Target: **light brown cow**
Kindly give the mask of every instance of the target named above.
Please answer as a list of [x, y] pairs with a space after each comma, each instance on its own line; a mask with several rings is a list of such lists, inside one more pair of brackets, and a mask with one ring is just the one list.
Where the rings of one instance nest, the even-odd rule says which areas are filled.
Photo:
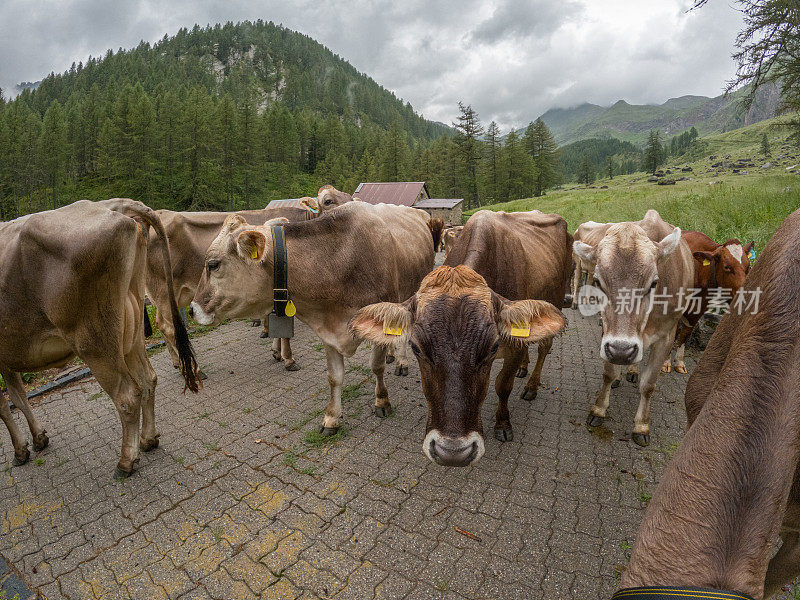
[[627, 569], [622, 573], [621, 588], [645, 586], [687, 586], [728, 590], [759, 600], [770, 597], [800, 574], [800, 376], [800, 293], [800, 211], [793, 212], [778, 229], [751, 270], [742, 289], [759, 296], [759, 304], [723, 317], [687, 384], [685, 400], [689, 429], [664, 473], [642, 521]]
[[368, 306], [357, 313], [351, 325], [357, 335], [378, 344], [390, 343], [398, 328], [409, 338], [421, 370], [423, 390], [429, 405], [428, 421], [422, 449], [429, 459], [443, 465], [466, 466], [479, 460], [484, 451], [483, 430], [480, 413], [488, 389], [491, 366], [495, 359], [504, 358], [503, 367], [495, 382], [499, 400], [493, 435], [502, 442], [514, 438], [507, 404], [516, 373], [531, 342], [540, 343], [537, 365], [523, 393], [524, 399], [535, 399], [545, 357], [551, 348], [553, 336], [565, 327], [565, 320], [556, 306], [562, 305], [571, 265], [571, 237], [561, 216], [536, 211], [516, 213], [479, 211], [469, 219], [444, 265], [427, 276], [417, 292], [403, 303], [383, 302]]
[[574, 252], [594, 269], [594, 286], [602, 290], [608, 300], [602, 311], [603, 336], [601, 342], [600, 355], [604, 362], [603, 380], [587, 420], [587, 426], [594, 427], [601, 425], [606, 416], [611, 384], [618, 378], [621, 366], [640, 362], [646, 350], [650, 351], [639, 382], [640, 400], [635, 418], [632, 438], [636, 444], [649, 445], [650, 432], [649, 421], [650, 401], [661, 366], [672, 348], [675, 330], [685, 308], [684, 295], [692, 284], [694, 273], [691, 253], [679, 229], [663, 221], [655, 210], [649, 210], [642, 221], [614, 224], [608, 228], [604, 237], [594, 246], [579, 241], [574, 243]]
[[[297, 311], [297, 317], [311, 328], [323, 342], [327, 358], [330, 399], [323, 418], [321, 432], [331, 435], [337, 431], [342, 413], [341, 391], [344, 374], [344, 356], [352, 356], [361, 341], [353, 338], [348, 328], [348, 321], [362, 306], [381, 300], [400, 300], [409, 297], [433, 266], [434, 254], [430, 218], [424, 211], [400, 206], [351, 202], [306, 223], [288, 223], [284, 227], [288, 259], [288, 291]], [[240, 216], [230, 216], [206, 253], [205, 268], [192, 304], [194, 318], [201, 324], [217, 323], [228, 317], [260, 316], [271, 310], [273, 303], [273, 253], [269, 222], [261, 227], [249, 225]], [[386, 346], [373, 347], [371, 366], [376, 377], [375, 414], [382, 417], [390, 413], [391, 408], [384, 380]]]
[[[219, 232], [226, 217], [232, 214], [238, 214], [253, 224], [260, 225], [269, 219], [282, 217], [294, 221], [304, 221], [317, 217], [316, 213], [297, 207], [280, 207], [234, 213], [212, 212], [177, 212], [165, 210], [157, 211], [169, 241], [173, 269], [172, 274], [178, 306], [188, 306], [194, 296], [199, 281], [203, 272], [205, 253]], [[172, 321], [169, 317], [169, 288], [159, 259], [162, 242], [156, 238], [150, 242], [150, 251], [147, 261], [147, 294], [156, 309], [156, 322], [162, 333], [174, 366], [178, 367], [178, 355], [174, 340]], [[283, 360], [286, 370], [293, 371], [299, 369], [293, 358], [289, 341], [276, 338], [273, 342], [272, 356], [277, 360]]]
[[459, 226], [447, 227], [443, 230], [441, 247], [447, 257], [454, 246], [457, 239], [464, 227], [463, 224]]
[[[578, 292], [584, 283], [591, 284], [594, 278], [594, 265], [582, 259], [577, 253], [573, 253], [574, 268], [571, 288], [572, 298], [572, 309], [577, 309]], [[591, 246], [595, 246], [603, 237], [608, 229], [613, 223], [601, 223], [590, 221], [578, 226], [573, 236], [574, 240], [583, 242]]]
[[319, 210], [323, 212], [330, 210], [353, 200], [354, 199], [351, 195], [336, 189], [336, 188], [331, 185], [327, 184], [318, 189], [317, 203]]
[[[143, 323], [147, 224], [152, 227], [161, 243], [158, 259], [168, 282], [172, 271], [167, 240], [158, 216], [145, 205], [124, 198], [96, 203], [84, 200], [56, 210], [33, 214], [0, 225], [0, 279], [3, 283], [0, 298], [0, 369], [14, 404], [20, 408], [28, 421], [36, 451], [48, 445], [47, 435], [30, 410], [19, 372], [38, 371], [63, 365], [77, 354], [85, 363], [116, 405], [122, 424], [122, 446], [116, 476], [128, 476], [136, 467], [140, 449], [146, 451], [158, 446], [159, 435], [155, 428], [154, 395], [157, 379], [145, 352]], [[176, 324], [175, 333], [179, 358], [188, 388], [197, 392], [194, 356], [173, 295], [169, 299], [170, 315]], [[5, 396], [0, 397], [0, 414], [10, 433], [15, 451], [15, 464], [22, 464], [29, 459], [27, 444], [12, 416]]]

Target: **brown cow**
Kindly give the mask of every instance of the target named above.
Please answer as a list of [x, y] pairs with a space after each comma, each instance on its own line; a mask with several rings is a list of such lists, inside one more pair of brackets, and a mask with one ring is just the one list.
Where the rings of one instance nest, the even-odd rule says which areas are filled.
[[579, 241], [574, 243], [574, 249], [581, 259], [594, 266], [594, 286], [602, 290], [608, 300], [602, 311], [603, 332], [600, 354], [604, 361], [603, 380], [587, 420], [587, 426], [594, 427], [601, 425], [606, 416], [611, 384], [619, 377], [620, 365], [632, 365], [641, 361], [646, 349], [650, 350], [639, 384], [640, 400], [634, 423], [632, 441], [643, 446], [648, 445], [650, 436], [649, 419], [650, 400], [659, 371], [672, 346], [675, 331], [684, 309], [681, 292], [689, 289], [693, 276], [692, 255], [679, 229], [663, 221], [655, 210], [649, 210], [642, 221], [613, 224], [608, 228], [604, 237], [594, 246]]
[[[158, 257], [167, 282], [172, 273], [167, 238], [157, 214], [143, 204], [123, 198], [100, 202], [80, 201], [60, 209], [32, 214], [0, 225], [0, 278], [3, 288], [0, 298], [0, 369], [14, 404], [20, 408], [28, 421], [36, 451], [49, 444], [45, 431], [32, 414], [19, 373], [60, 367], [76, 355], [83, 360], [116, 406], [122, 423], [122, 446], [116, 476], [128, 476], [136, 467], [140, 449], [146, 451], [159, 446], [154, 413], [154, 395], [157, 378], [145, 353], [143, 323], [147, 224], [152, 227], [161, 243]], [[188, 388], [197, 392], [196, 365], [188, 336], [180, 318], [173, 293], [169, 298], [170, 315], [176, 324], [175, 332], [179, 358]], [[5, 397], [0, 395], [0, 415], [11, 435], [17, 465], [29, 459], [27, 444], [16, 425]]]
[[[269, 219], [282, 217], [293, 221], [303, 221], [315, 218], [317, 214], [303, 208], [293, 207], [281, 207], [258, 210], [242, 211], [236, 213], [210, 212], [177, 212], [165, 210], [157, 211], [169, 241], [173, 269], [172, 274], [178, 306], [188, 306], [194, 295], [203, 271], [205, 253], [219, 232], [226, 217], [232, 214], [238, 214], [253, 224], [260, 225]], [[175, 344], [172, 323], [166, 310], [169, 306], [169, 287], [159, 260], [162, 241], [155, 239], [150, 242], [151, 251], [147, 259], [147, 294], [156, 309], [156, 322], [162, 333], [174, 366], [178, 366], [178, 355]], [[273, 357], [277, 360], [283, 360], [286, 370], [293, 371], [299, 369], [293, 358], [289, 341], [276, 339], [273, 343]]]
[[351, 195], [336, 189], [336, 188], [331, 185], [327, 184], [318, 189], [317, 203], [320, 211], [324, 212], [342, 205], [353, 200]]
[[[758, 310], [733, 311], [722, 319], [687, 384], [685, 400], [689, 429], [662, 477], [641, 524], [627, 569], [623, 572], [620, 586], [687, 586], [735, 591], [758, 600], [772, 596], [800, 573], [800, 370], [800, 293], [800, 211], [796, 211], [785, 220], [754, 265], [742, 289], [759, 295]], [[779, 536], [782, 544], [775, 553]]]
[[[341, 391], [344, 374], [344, 356], [352, 356], [360, 342], [349, 333], [348, 320], [362, 307], [380, 300], [400, 300], [411, 295], [432, 267], [434, 258], [432, 233], [429, 227], [430, 218], [424, 211], [400, 206], [351, 202], [306, 223], [288, 223], [284, 227], [288, 259], [288, 292], [296, 308], [297, 316], [317, 334], [325, 346], [331, 395], [322, 422], [322, 434], [333, 434], [338, 430], [341, 413]], [[269, 222], [261, 227], [249, 225], [238, 214], [227, 217], [222, 229], [206, 253], [204, 270], [192, 304], [194, 318], [201, 324], [217, 323], [228, 317], [260, 316], [270, 311], [273, 304], [273, 254]], [[384, 380], [386, 346], [373, 347], [371, 366], [376, 377], [375, 414], [381, 417], [389, 415], [391, 408]]]
[[[594, 278], [593, 269], [593, 265], [583, 260], [577, 253], [573, 253], [573, 259], [574, 265], [571, 289], [572, 299], [572, 309], [577, 309], [578, 293], [581, 286], [585, 283], [591, 284]], [[603, 237], [608, 229], [614, 223], [601, 223], [590, 221], [585, 223], [580, 224], [573, 235], [574, 241], [581, 241], [593, 246], [597, 244]]]
[[738, 240], [728, 240], [722, 245], [716, 244], [709, 236], [697, 231], [686, 231], [681, 234], [693, 253], [694, 271], [694, 288], [699, 291], [693, 295], [697, 299], [688, 307], [677, 329], [675, 344], [671, 357], [667, 358], [662, 368], [662, 372], [670, 372], [673, 360], [677, 373], [687, 373], [684, 360], [685, 344], [700, 319], [707, 310], [711, 296], [717, 293], [722, 300], [722, 292], [729, 294], [728, 303], [734, 297], [743, 283], [750, 266], [748, 255], [755, 245], [752, 241], [743, 248]]
[[462, 225], [445, 228], [442, 234], [442, 240], [441, 247], [447, 257], [454, 246], [457, 239], [465, 226]]
[[495, 359], [504, 358], [503, 367], [494, 384], [499, 400], [494, 429], [494, 436], [501, 441], [514, 439], [507, 405], [516, 372], [531, 342], [539, 342], [539, 354], [536, 368], [522, 395], [527, 399], [535, 398], [544, 359], [552, 344], [553, 336], [564, 328], [566, 322], [557, 307], [562, 304], [571, 264], [571, 237], [561, 216], [536, 211], [517, 213], [479, 211], [469, 219], [444, 265], [427, 276], [417, 292], [403, 303], [382, 302], [366, 307], [357, 313], [350, 324], [355, 334], [378, 344], [390, 343], [398, 328], [409, 338], [421, 370], [423, 390], [429, 405], [428, 421], [422, 449], [429, 459], [443, 465], [466, 466], [479, 460], [484, 451], [483, 432], [480, 411], [488, 389], [491, 366]]

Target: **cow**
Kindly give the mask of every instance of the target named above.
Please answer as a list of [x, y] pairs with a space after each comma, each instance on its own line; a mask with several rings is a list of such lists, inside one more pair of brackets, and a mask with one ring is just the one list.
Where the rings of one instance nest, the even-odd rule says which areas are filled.
[[753, 250], [754, 242], [750, 242], [744, 248], [738, 240], [729, 240], [720, 246], [706, 235], [698, 231], [686, 231], [681, 234], [693, 253], [695, 294], [691, 303], [687, 308], [682, 319], [677, 328], [672, 356], [667, 358], [662, 368], [662, 372], [669, 373], [674, 361], [676, 372], [685, 374], [687, 371], [684, 360], [685, 344], [700, 319], [707, 310], [711, 299], [716, 295], [719, 303], [729, 303], [735, 296], [744, 281], [750, 266], [749, 254]]
[[[359, 308], [381, 300], [399, 301], [410, 296], [434, 264], [434, 241], [427, 212], [407, 207], [351, 201], [309, 222], [284, 224], [288, 269], [288, 294], [296, 308], [297, 317], [309, 326], [321, 340], [326, 352], [330, 397], [319, 431], [324, 435], [334, 435], [338, 430], [342, 413], [341, 393], [344, 370], [344, 356], [352, 356], [360, 342], [351, 335], [347, 323]], [[206, 253], [204, 270], [191, 305], [195, 321], [208, 326], [229, 317], [262, 316], [273, 307], [273, 253], [271, 221], [262, 226], [249, 225], [240, 215], [230, 215]], [[384, 380], [386, 346], [377, 345], [372, 348], [371, 368], [376, 378], [373, 412], [381, 418], [390, 415], [391, 406]]]
[[[48, 437], [30, 409], [19, 373], [60, 367], [76, 356], [80, 357], [115, 404], [122, 424], [122, 447], [115, 475], [123, 478], [133, 473], [142, 452], [158, 447], [159, 437], [155, 426], [154, 395], [157, 378], [145, 351], [143, 322], [148, 225], [160, 241], [158, 257], [166, 281], [170, 283], [172, 270], [168, 241], [158, 215], [143, 204], [126, 199], [115, 199], [101, 202], [79, 201], [59, 209], [28, 215], [0, 225], [0, 371], [7, 385], [10, 397], [26, 416], [36, 452], [48, 446]], [[174, 293], [169, 295], [169, 313], [174, 326], [178, 357], [188, 389], [197, 392], [196, 364], [189, 338], [181, 320]], [[24, 464], [29, 458], [28, 444], [13, 420], [6, 397], [0, 395], [0, 415], [10, 433], [15, 453], [14, 465]]]
[[336, 189], [334, 186], [327, 184], [318, 189], [317, 204], [320, 211], [324, 212], [335, 208], [355, 199], [351, 195]]
[[606, 416], [611, 384], [618, 378], [621, 366], [640, 362], [646, 350], [650, 351], [639, 380], [640, 401], [634, 421], [632, 440], [640, 446], [648, 446], [650, 437], [649, 416], [651, 398], [659, 371], [672, 346], [675, 331], [684, 309], [683, 295], [692, 283], [694, 272], [691, 253], [679, 229], [663, 221], [657, 211], [650, 209], [642, 221], [618, 223], [610, 226], [600, 241], [594, 246], [578, 240], [574, 244], [574, 252], [594, 270], [594, 287], [599, 288], [608, 300], [601, 311], [603, 330], [600, 351], [604, 364], [602, 384], [588, 415], [587, 424], [590, 428], [601, 426]]
[[[581, 259], [577, 253], [573, 253], [573, 259], [574, 265], [571, 289], [572, 299], [572, 310], [577, 309], [578, 299], [578, 293], [584, 282], [589, 283], [593, 282], [593, 265]], [[590, 221], [578, 226], [573, 235], [574, 241], [581, 241], [591, 245], [596, 245], [613, 223], [601, 223]]]
[[535, 398], [544, 359], [552, 344], [553, 337], [565, 327], [565, 319], [557, 307], [562, 305], [570, 268], [572, 238], [562, 217], [537, 211], [514, 213], [484, 211], [471, 216], [443, 265], [428, 275], [415, 293], [402, 303], [381, 302], [365, 307], [354, 316], [350, 326], [356, 335], [377, 344], [391, 343], [391, 333], [400, 332], [409, 338], [420, 367], [423, 389], [429, 408], [423, 451], [429, 460], [445, 466], [466, 466], [479, 461], [485, 450], [480, 410], [487, 392], [493, 360], [504, 358], [503, 367], [494, 384], [499, 401], [494, 426], [494, 437], [503, 442], [514, 438], [507, 404], [516, 372], [530, 343], [540, 343], [537, 366], [522, 395], [529, 400]]
[[456, 226], [445, 228], [442, 235], [442, 240], [441, 247], [447, 257], [452, 249], [457, 239], [464, 227], [463, 224], [459, 226]]
[[[741, 289], [759, 296], [758, 306], [730, 312], [718, 325], [686, 386], [687, 433], [667, 466], [642, 520], [627, 568], [623, 571], [619, 587], [672, 586], [726, 590], [758, 600], [771, 597], [800, 574], [800, 372], [796, 367], [800, 361], [800, 253], [800, 210], [786, 218], [754, 265]], [[696, 595], [682, 594], [686, 598], [713, 597], [709, 591]]]
[[[241, 211], [237, 213], [211, 212], [177, 212], [166, 210], [157, 211], [169, 241], [173, 267], [172, 276], [178, 306], [187, 307], [192, 300], [203, 271], [205, 253], [219, 232], [225, 219], [231, 214], [238, 214], [253, 224], [260, 225], [269, 219], [282, 217], [292, 221], [304, 221], [318, 217], [317, 213], [298, 207], [279, 207], [259, 210]], [[151, 242], [147, 260], [147, 294], [156, 309], [156, 321], [175, 367], [179, 364], [171, 320], [168, 316], [170, 290], [159, 260], [162, 241], [155, 239]], [[273, 342], [272, 353], [276, 361], [283, 360], [286, 371], [295, 371], [300, 368], [293, 358], [289, 341], [276, 338]]]

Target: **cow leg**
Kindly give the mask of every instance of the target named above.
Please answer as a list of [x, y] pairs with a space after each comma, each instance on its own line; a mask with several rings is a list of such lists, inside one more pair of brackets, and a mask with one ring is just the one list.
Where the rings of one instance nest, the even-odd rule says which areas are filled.
[[338, 351], [331, 346], [325, 344], [326, 357], [327, 361], [328, 378], [330, 389], [330, 397], [329, 402], [326, 407], [320, 431], [323, 435], [334, 435], [339, 430], [339, 420], [342, 414], [341, 395], [344, 376], [344, 358]]
[[595, 401], [590, 410], [586, 423], [588, 427], [596, 427], [602, 425], [604, 419], [605, 419], [609, 402], [610, 389], [613, 382], [620, 377], [621, 366], [604, 361], [604, 371], [601, 386], [596, 395]]
[[522, 358], [522, 361], [516, 374], [516, 377], [520, 378], [524, 378], [528, 373], [528, 368], [530, 360], [529, 357], [529, 347], [526, 347], [526, 350]]
[[686, 375], [687, 371], [684, 359], [685, 347], [687, 340], [691, 336], [694, 326], [681, 322], [678, 327], [678, 333], [675, 344], [675, 371]]
[[126, 356], [126, 363], [132, 375], [142, 391], [141, 405], [142, 427], [139, 439], [139, 446], [142, 451], [149, 451], [158, 447], [160, 434], [156, 431], [154, 406], [155, 402], [155, 390], [157, 382], [157, 376], [145, 353], [138, 352], [135, 346], [130, 354]]
[[390, 364], [394, 362], [395, 360], [395, 350], [393, 345], [388, 347], [387, 348], [386, 356], [385, 360], [386, 364]]
[[281, 354], [281, 358], [284, 362], [284, 366], [287, 371], [296, 371], [300, 369], [293, 357], [289, 338], [281, 338], [280, 342]]
[[281, 350], [281, 343], [280, 338], [273, 338], [272, 343], [272, 350], [271, 348], [273, 359], [276, 361], [282, 361]]
[[776, 554], [769, 562], [766, 573], [764, 591], [764, 598], [769, 598], [776, 593], [785, 585], [800, 575], [800, 534], [797, 529], [800, 523], [797, 503], [790, 498], [786, 517], [780, 534], [782, 541], [782, 545]]
[[387, 346], [375, 344], [372, 349], [371, 360], [371, 369], [374, 374], [376, 379], [375, 390], [374, 413], [378, 417], [383, 418], [389, 416], [392, 410], [388, 395], [388, 391], [386, 387], [384, 377], [386, 366], [386, 360]]
[[[260, 338], [264, 339], [269, 338], [268, 317], [264, 317], [264, 322], [261, 333], [259, 335]], [[259, 326], [261, 323], [259, 320], [258, 322]], [[255, 324], [258, 321], [254, 321]], [[254, 324], [253, 326], [258, 326]]]
[[8, 429], [12, 442], [15, 456], [13, 460], [13, 465], [18, 466], [26, 463], [29, 459], [30, 453], [28, 449], [28, 444], [27, 439], [23, 436], [18, 427], [10, 409], [6, 395], [0, 391], [0, 417]]
[[408, 341], [402, 338], [397, 340], [396, 344], [395, 344], [397, 360], [398, 363], [395, 368], [395, 376], [408, 376]]
[[572, 302], [571, 309], [577, 309], [577, 297], [580, 286], [581, 281], [581, 277], [583, 273], [581, 265], [581, 260], [575, 256], [575, 266], [573, 274], [572, 285]]
[[[542, 368], [546, 358], [550, 351], [553, 343], [552, 337], [540, 341], [538, 345], [537, 360], [534, 370], [523, 391], [521, 397], [526, 400], [531, 401], [536, 398], [540, 384]], [[529, 352], [526, 347], [526, 354]]]
[[654, 391], [660, 368], [671, 349], [673, 340], [670, 334], [656, 339], [651, 345], [648, 359], [641, 374], [639, 386], [640, 400], [634, 422], [632, 438], [635, 443], [641, 446], [649, 445], [650, 436], [649, 421], [651, 397]]
[[9, 395], [12, 401], [23, 413], [27, 421], [33, 440], [33, 446], [35, 451], [40, 451], [45, 449], [49, 443], [49, 439], [44, 429], [35, 417], [29, 405], [20, 374], [16, 372], [11, 372], [3, 370], [2, 375], [7, 385]]
[[513, 433], [508, 406], [508, 400], [513, 388], [515, 374], [528, 351], [527, 345], [516, 345], [507, 347], [503, 350], [504, 354], [503, 366], [495, 381], [495, 389], [498, 396], [498, 406], [495, 419], [494, 432], [495, 438], [500, 441], [513, 441]]

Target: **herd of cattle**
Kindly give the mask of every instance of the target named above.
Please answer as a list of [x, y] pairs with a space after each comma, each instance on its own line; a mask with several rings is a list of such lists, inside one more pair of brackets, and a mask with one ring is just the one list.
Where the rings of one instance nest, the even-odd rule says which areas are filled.
[[[535, 211], [515, 213], [478, 211], [463, 226], [449, 227], [414, 208], [361, 202], [327, 185], [315, 197], [235, 213], [154, 211], [133, 200], [84, 201], [0, 224], [0, 370], [11, 398], [27, 419], [36, 451], [48, 445], [48, 436], [28, 405], [20, 373], [57, 367], [78, 355], [116, 405], [122, 424], [122, 446], [115, 474], [125, 477], [134, 471], [140, 454], [159, 445], [154, 413], [155, 374], [145, 354], [145, 292], [156, 308], [156, 319], [176, 368], [181, 369], [187, 389], [198, 392], [202, 378], [178, 307], [191, 306], [190, 315], [203, 326], [233, 318], [263, 319], [273, 310], [276, 224], [282, 229], [289, 275], [286, 290], [299, 318], [322, 340], [326, 354], [330, 394], [320, 432], [333, 435], [340, 425], [344, 357], [351, 356], [362, 341], [372, 342], [371, 368], [375, 376], [374, 411], [381, 418], [392, 412], [384, 377], [388, 354], [398, 353], [397, 374], [407, 374], [406, 347], [417, 357], [429, 413], [422, 451], [432, 461], [445, 466], [473, 465], [485, 453], [481, 407], [487, 393], [493, 360], [504, 359], [494, 385], [499, 400], [493, 430], [500, 442], [514, 438], [507, 402], [516, 376], [527, 376], [529, 343], [538, 344], [537, 360], [521, 397], [535, 400], [546, 355], [566, 323], [560, 307], [575, 303], [584, 278], [608, 298], [601, 308], [603, 379], [587, 420], [589, 428], [602, 424], [621, 368], [644, 362], [641, 374], [629, 368], [629, 380], [639, 377], [640, 400], [631, 438], [640, 445], [648, 445], [650, 401], [660, 371], [686, 373], [682, 348], [716, 288], [761, 290], [760, 311], [728, 314], [721, 322], [686, 387], [689, 432], [666, 470], [645, 517], [621, 586], [668, 585], [730, 589], [759, 599], [774, 592], [800, 570], [800, 401], [798, 326], [800, 311], [800, 211], [788, 217], [750, 270], [753, 245], [730, 240], [720, 245], [699, 232], [681, 232], [650, 209], [640, 222], [584, 223], [571, 235], [562, 216]], [[28, 442], [14, 421], [5, 395], [1, 397], [0, 414], [11, 435], [17, 466], [29, 460]], [[273, 356], [296, 370], [288, 339], [274, 341]], [[640, 300], [621, 311], [619, 301], [629, 290], [640, 290]], [[699, 305], [688, 309], [683, 290], [698, 290]], [[446, 254], [444, 266], [434, 269], [434, 253], [441, 248]]]

